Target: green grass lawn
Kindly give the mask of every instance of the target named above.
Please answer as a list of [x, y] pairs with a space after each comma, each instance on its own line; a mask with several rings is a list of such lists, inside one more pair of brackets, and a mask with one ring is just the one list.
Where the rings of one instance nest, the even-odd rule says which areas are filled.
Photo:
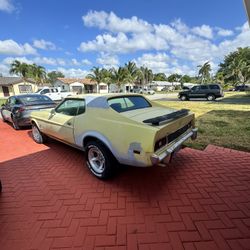
[[229, 148], [246, 151], [250, 151], [250, 93], [226, 93], [224, 99], [213, 102], [201, 101], [187, 101], [183, 102], [179, 101], [159, 101], [160, 104], [178, 109], [185, 108], [189, 109], [195, 113], [196, 119], [196, 124], [199, 129], [198, 137], [196, 141], [187, 142], [186, 145], [197, 149], [204, 149], [208, 144], [212, 144]]

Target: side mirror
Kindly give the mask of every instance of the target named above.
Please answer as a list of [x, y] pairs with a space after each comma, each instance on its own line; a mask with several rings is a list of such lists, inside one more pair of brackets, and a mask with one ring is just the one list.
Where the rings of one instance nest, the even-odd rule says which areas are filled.
[[50, 115], [55, 115], [56, 113], [54, 108], [52, 109], [51, 109], [50, 113], [52, 114]]

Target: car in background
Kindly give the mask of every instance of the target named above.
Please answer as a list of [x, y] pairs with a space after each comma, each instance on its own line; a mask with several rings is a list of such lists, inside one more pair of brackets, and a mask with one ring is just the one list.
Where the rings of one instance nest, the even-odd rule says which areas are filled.
[[155, 92], [154, 90], [149, 88], [145, 88], [142, 92], [144, 94], [152, 95], [156, 93]]
[[46, 109], [55, 107], [55, 102], [53, 101], [48, 97], [44, 95], [36, 94], [26, 94], [22, 95], [18, 95], [12, 96], [7, 99], [6, 103], [2, 105], [1, 111], [1, 115], [4, 122], [10, 121], [13, 125], [13, 128], [17, 130], [21, 127], [23, 126], [27, 126], [31, 125], [30, 116], [31, 112], [35, 110]]
[[240, 91], [241, 92], [246, 91], [250, 91], [250, 86], [248, 85], [239, 85], [235, 87], [234, 90], [235, 91]]
[[36, 93], [39, 94], [48, 96], [48, 97], [54, 101], [60, 101], [66, 97], [70, 95], [74, 95], [73, 94], [72, 92], [61, 91], [61, 89], [56, 87], [44, 87], [42, 88], [37, 90]]
[[194, 114], [188, 110], [174, 110], [150, 101], [142, 95], [136, 94], [92, 95], [80, 95], [65, 98], [55, 109], [49, 109], [32, 112], [31, 116], [32, 124], [32, 133], [34, 141], [38, 143], [43, 143], [48, 136], [86, 152], [85, 157], [90, 171], [97, 177], [102, 179], [110, 176], [119, 163], [128, 165], [144, 167], [161, 164], [166, 164], [179, 149], [184, 142], [190, 138], [196, 139], [197, 133], [197, 128], [195, 128], [195, 121]]
[[179, 92], [178, 97], [180, 100], [184, 101], [188, 100], [192, 98], [205, 98], [209, 101], [212, 101], [216, 99], [216, 98], [223, 97], [224, 95], [222, 88], [219, 84], [204, 84], [202, 85], [197, 85], [192, 87], [191, 89]]

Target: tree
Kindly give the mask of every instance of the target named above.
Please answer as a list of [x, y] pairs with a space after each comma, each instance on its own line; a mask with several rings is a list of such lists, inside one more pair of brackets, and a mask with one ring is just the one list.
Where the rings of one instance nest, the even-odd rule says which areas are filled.
[[52, 71], [47, 74], [48, 80], [49, 82], [53, 84], [56, 80], [58, 78], [64, 78], [64, 74], [62, 72], [58, 71]]
[[[137, 67], [135, 63], [130, 61], [126, 64], [125, 65], [125, 80], [129, 83], [134, 84], [137, 80], [139, 76], [139, 72]], [[130, 91], [130, 85], [129, 87], [129, 93]]]
[[119, 67], [118, 69], [112, 68], [111, 71], [112, 74], [111, 75], [112, 82], [118, 85], [118, 89], [119, 93], [121, 91], [121, 87], [125, 82], [127, 75], [127, 70], [123, 67]]
[[209, 62], [206, 62], [202, 65], [197, 65], [199, 66], [196, 66], [200, 68], [198, 74], [198, 75], [201, 79], [201, 83], [203, 83], [209, 80], [210, 78], [210, 76], [211, 66]]
[[42, 84], [46, 78], [46, 72], [44, 67], [34, 64], [30, 65], [29, 66], [29, 73], [28, 73], [30, 77], [31, 77], [35, 80], [37, 84]]
[[99, 85], [102, 82], [104, 82], [105, 77], [103, 73], [104, 73], [103, 69], [101, 69], [98, 67], [93, 67], [91, 70], [92, 73], [88, 74], [87, 77], [89, 79], [96, 82], [97, 84], [97, 90], [98, 94], [100, 92]]
[[250, 47], [246, 47], [244, 48], [238, 48], [237, 50], [226, 55], [223, 62], [219, 64], [219, 68], [217, 74], [219, 73], [223, 76], [225, 83], [226, 84], [230, 84], [235, 85], [240, 84], [238, 83], [244, 84], [250, 80]]
[[15, 74], [21, 76], [24, 80], [25, 81], [29, 72], [30, 68], [29, 70], [29, 65], [25, 63], [23, 63], [17, 60], [15, 60], [11, 63], [10, 68], [10, 74]]
[[163, 73], [156, 73], [155, 75], [154, 73], [153, 80], [156, 81], [167, 81], [167, 78], [165, 74]]
[[138, 78], [143, 86], [147, 86], [151, 81], [152, 83], [153, 78], [153, 74], [152, 70], [146, 67], [140, 67], [140, 69], [138, 73]]

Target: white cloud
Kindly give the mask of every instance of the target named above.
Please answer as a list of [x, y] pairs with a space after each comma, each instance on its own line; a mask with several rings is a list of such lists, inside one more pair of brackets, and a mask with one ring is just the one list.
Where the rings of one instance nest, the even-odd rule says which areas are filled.
[[223, 37], [230, 36], [231, 36], [235, 33], [231, 30], [219, 28], [216, 29], [218, 30], [217, 33], [218, 35]]
[[207, 25], [204, 25], [200, 26], [192, 28], [192, 31], [193, 33], [205, 38], [210, 39], [214, 38], [213, 37], [213, 31], [211, 27]]
[[161, 50], [169, 48], [165, 40], [160, 37], [158, 37], [151, 33], [140, 33], [134, 34], [129, 38], [125, 33], [119, 32], [116, 37], [110, 34], [98, 35], [95, 40], [87, 42], [82, 42], [78, 50], [83, 52], [90, 51], [98, 51], [110, 53], [127, 53], [134, 52], [140, 50], [152, 50], [150, 49]]
[[14, 5], [13, 5], [11, 0], [0, 0], [0, 11], [4, 11], [10, 13], [14, 11], [15, 9]]
[[36, 49], [31, 46], [30, 44], [26, 43], [22, 45], [23, 44], [18, 44], [18, 43], [11, 39], [7, 40], [0, 40], [0, 54], [13, 55], [18, 55], [18, 56], [31, 54], [32, 55], [37, 54], [37, 53]]
[[160, 53], [154, 54], [150, 53], [146, 53], [136, 59], [132, 60], [139, 66], [145, 66], [151, 69], [155, 73], [164, 73], [167, 75], [169, 75], [173, 73], [184, 74], [194, 75], [195, 73], [191, 67], [184, 64], [180, 64], [178, 60], [170, 58], [166, 53]]
[[106, 68], [117, 67], [119, 64], [119, 60], [117, 56], [103, 53], [101, 53], [101, 56], [97, 58], [96, 62]]
[[8, 66], [4, 64], [0, 64], [0, 74], [2, 74], [2, 76], [9, 76], [10, 75], [9, 71], [9, 67]]
[[90, 11], [86, 15], [82, 17], [85, 26], [90, 27], [98, 27], [98, 28], [107, 30], [113, 32], [121, 32], [126, 33], [130, 32], [135, 33], [141, 33], [148, 32], [152, 30], [152, 26], [147, 22], [143, 20], [139, 19], [135, 16], [131, 17], [130, 19], [126, 18], [120, 18], [117, 16], [112, 12], [108, 13], [103, 11]]
[[81, 63], [84, 65], [92, 65], [92, 64], [88, 59], [84, 59], [80, 61], [82, 62]]
[[17, 60], [21, 62], [22, 63], [33, 64], [34, 62], [34, 61], [29, 59], [25, 57], [7, 57], [1, 62], [4, 64], [9, 66], [14, 60]]
[[47, 41], [42, 39], [40, 40], [34, 40], [33, 42], [33, 46], [39, 49], [46, 50], [55, 50], [56, 48], [55, 44], [49, 41]]
[[65, 76], [65, 77], [80, 78], [84, 78], [88, 73], [89, 75], [89, 72], [85, 70], [83, 70], [79, 68], [75, 69], [76, 68], [71, 68], [67, 69], [62, 67], [58, 67], [58, 68], [54, 70], [62, 72]]

